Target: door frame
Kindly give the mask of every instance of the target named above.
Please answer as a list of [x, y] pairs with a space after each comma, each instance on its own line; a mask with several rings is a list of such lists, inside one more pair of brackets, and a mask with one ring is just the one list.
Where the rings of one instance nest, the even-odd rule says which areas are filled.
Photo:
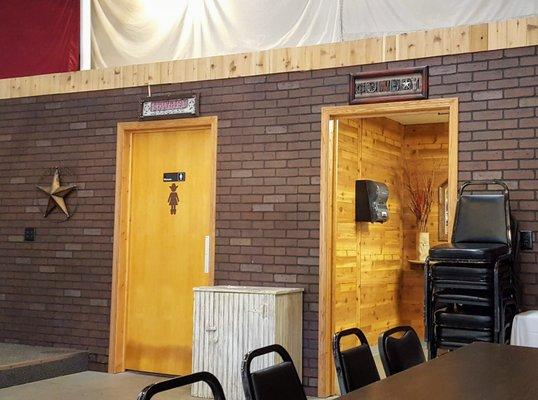
[[334, 206], [335, 190], [335, 147], [332, 119], [339, 117], [380, 117], [390, 114], [396, 114], [426, 112], [449, 112], [449, 138], [448, 183], [449, 205], [449, 226], [452, 226], [457, 196], [458, 170], [458, 98], [435, 99], [358, 105], [324, 107], [321, 111], [321, 164], [320, 187], [320, 249], [319, 258], [319, 317], [318, 340], [318, 397], [327, 397], [335, 393], [335, 373], [332, 359], [333, 299], [333, 288], [332, 271], [334, 263], [334, 247], [336, 211]]
[[211, 285], [214, 285], [215, 241], [216, 168], [217, 146], [217, 124], [218, 120], [216, 116], [202, 117], [181, 119], [137, 122], [119, 122], [117, 128], [115, 205], [112, 288], [111, 301], [108, 373], [116, 373], [125, 371], [125, 334], [127, 307], [127, 267], [129, 227], [132, 157], [132, 144], [134, 134], [141, 133], [171, 131], [194, 128], [209, 128], [212, 142], [211, 151], [207, 156], [213, 159], [213, 174], [211, 211], [211, 253], [209, 279]]

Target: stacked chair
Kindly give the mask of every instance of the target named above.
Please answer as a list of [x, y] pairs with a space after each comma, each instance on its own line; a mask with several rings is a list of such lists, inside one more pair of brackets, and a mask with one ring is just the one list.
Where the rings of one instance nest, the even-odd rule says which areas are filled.
[[[454, 349], [475, 341], [502, 343], [508, 342], [512, 320], [519, 308], [519, 292], [517, 279], [518, 261], [518, 241], [519, 235], [517, 224], [510, 214], [509, 192], [505, 182], [496, 181], [468, 181], [463, 184], [459, 193], [451, 243], [433, 247], [430, 251], [425, 268], [425, 327], [429, 358], [436, 358], [439, 349]], [[480, 185], [480, 194], [474, 194], [472, 189], [476, 187]]]

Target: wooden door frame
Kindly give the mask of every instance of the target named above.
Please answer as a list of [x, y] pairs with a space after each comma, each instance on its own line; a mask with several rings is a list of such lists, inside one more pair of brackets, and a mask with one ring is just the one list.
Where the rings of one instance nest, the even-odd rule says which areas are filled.
[[449, 112], [449, 133], [448, 188], [450, 205], [449, 210], [449, 225], [452, 226], [457, 195], [458, 169], [458, 98], [445, 98], [439, 99], [343, 106], [325, 107], [321, 109], [321, 167], [320, 190], [320, 231], [319, 276], [319, 317], [318, 340], [318, 397], [324, 397], [334, 394], [334, 381], [335, 373], [333, 364], [331, 343], [333, 332], [332, 299], [333, 293], [332, 270], [334, 263], [334, 224], [336, 213], [334, 205], [335, 191], [335, 148], [334, 137], [330, 121], [338, 117], [380, 117], [390, 114], [395, 114], [425, 112]]
[[117, 126], [115, 209], [113, 255], [113, 263], [110, 328], [108, 372], [113, 373], [125, 371], [124, 363], [125, 357], [125, 338], [127, 291], [127, 262], [128, 250], [130, 201], [129, 203], [132, 163], [132, 145], [133, 135], [137, 133], [172, 131], [193, 128], [209, 128], [213, 143], [211, 152], [207, 156], [213, 158], [213, 175], [211, 211], [211, 257], [209, 278], [211, 286], [214, 282], [215, 234], [216, 175], [217, 139], [217, 116], [182, 119], [139, 122], [120, 122]]

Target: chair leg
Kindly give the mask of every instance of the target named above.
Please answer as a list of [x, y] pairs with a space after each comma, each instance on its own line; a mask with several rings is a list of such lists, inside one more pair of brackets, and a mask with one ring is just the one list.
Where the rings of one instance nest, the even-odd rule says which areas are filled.
[[494, 291], [493, 295], [494, 299], [494, 310], [493, 343], [499, 343], [500, 325], [500, 304], [499, 281], [499, 262], [497, 261], [494, 266], [494, 277], [493, 275], [494, 283]]
[[424, 308], [425, 316], [425, 334], [427, 343], [428, 355], [429, 360], [436, 358], [437, 356], [438, 345], [436, 337], [435, 328], [434, 317], [435, 303], [433, 297], [433, 277], [431, 265], [428, 257], [425, 264], [425, 295]]
[[429, 286], [430, 285], [429, 278], [429, 272], [428, 274], [429, 266], [429, 262], [430, 261], [426, 260], [424, 271], [424, 309], [423, 307], [424, 315], [424, 320], [425, 338], [428, 343], [429, 341], [429, 325], [430, 323], [429, 318], [430, 296], [429, 291], [430, 293]]
[[505, 332], [506, 328], [505, 324], [506, 316], [506, 302], [502, 307], [500, 311], [500, 326], [501, 328], [499, 334], [499, 343], [504, 343], [505, 341]]
[[437, 353], [438, 347], [437, 349], [437, 344], [435, 341], [432, 341], [428, 342], [428, 360], [432, 360], [437, 357]]

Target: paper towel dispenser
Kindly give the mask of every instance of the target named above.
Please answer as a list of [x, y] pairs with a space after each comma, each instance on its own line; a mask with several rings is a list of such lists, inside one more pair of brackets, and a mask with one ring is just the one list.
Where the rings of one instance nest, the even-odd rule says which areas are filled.
[[383, 183], [370, 180], [357, 180], [355, 189], [356, 211], [356, 221], [377, 222], [384, 223], [388, 218], [388, 210], [387, 203], [389, 192], [387, 185]]

